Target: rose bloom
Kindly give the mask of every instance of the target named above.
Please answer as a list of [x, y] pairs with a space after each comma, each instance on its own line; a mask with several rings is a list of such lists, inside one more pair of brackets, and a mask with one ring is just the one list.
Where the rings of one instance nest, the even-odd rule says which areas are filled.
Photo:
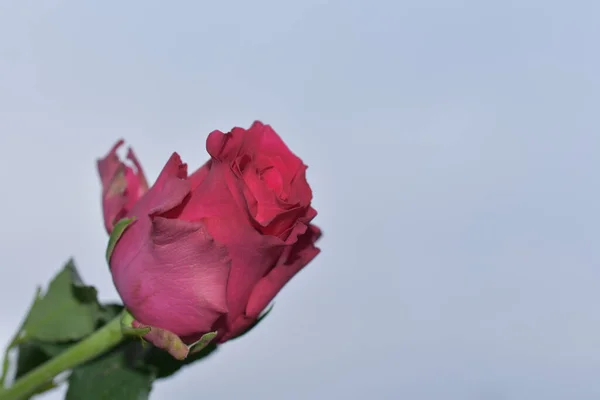
[[170, 157], [155, 183], [149, 188], [139, 163], [131, 150], [127, 154], [133, 165], [129, 166], [120, 161], [115, 151], [124, 143], [120, 140], [106, 157], [97, 162], [103, 188], [102, 192], [105, 227], [109, 233], [121, 218], [134, 218], [117, 242], [109, 262], [113, 281], [126, 307], [134, 318], [134, 327], [152, 327], [145, 337], [156, 345], [166, 349], [179, 358], [186, 357], [170, 347], [165, 338], [170, 335], [187, 344], [193, 343], [206, 333], [217, 331], [217, 342], [223, 342], [242, 334], [252, 325], [282, 287], [320, 252], [315, 243], [321, 234], [320, 229], [310, 223], [317, 213], [311, 206], [312, 193], [305, 176], [307, 167], [285, 144], [272, 128], [257, 121], [249, 129], [235, 128], [228, 133], [213, 131], [207, 138], [206, 147], [211, 159], [190, 175], [176, 152]]

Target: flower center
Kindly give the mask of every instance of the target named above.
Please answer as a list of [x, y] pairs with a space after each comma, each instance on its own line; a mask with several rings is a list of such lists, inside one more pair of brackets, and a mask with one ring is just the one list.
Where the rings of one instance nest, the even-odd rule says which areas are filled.
[[257, 171], [260, 178], [276, 195], [284, 200], [286, 196], [283, 192], [283, 179], [279, 171], [273, 166], [268, 166]]

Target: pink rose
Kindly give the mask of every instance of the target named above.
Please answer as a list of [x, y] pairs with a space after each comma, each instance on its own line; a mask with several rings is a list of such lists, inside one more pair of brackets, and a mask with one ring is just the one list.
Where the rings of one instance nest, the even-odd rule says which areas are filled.
[[[119, 239], [110, 258], [110, 266], [114, 283], [125, 305], [135, 319], [134, 327], [153, 327], [146, 338], [179, 358], [185, 357], [187, 350], [182, 353], [171, 344], [174, 339], [189, 345], [208, 332], [218, 331], [217, 340], [223, 342], [242, 333], [250, 327], [283, 286], [320, 252], [314, 244], [321, 234], [320, 229], [310, 223], [317, 213], [311, 206], [312, 193], [305, 177], [306, 165], [293, 154], [270, 126], [256, 122], [247, 130], [238, 127], [226, 134], [216, 130], [209, 135], [206, 146], [211, 159], [191, 175], [176, 153], [171, 156], [154, 185], [142, 196], [145, 181], [141, 169], [130, 151], [130, 157], [136, 166], [137, 174], [117, 160], [114, 151], [98, 165], [104, 188], [103, 192], [106, 227], [110, 231], [120, 217], [136, 218]], [[113, 170], [124, 171], [117, 175]]]

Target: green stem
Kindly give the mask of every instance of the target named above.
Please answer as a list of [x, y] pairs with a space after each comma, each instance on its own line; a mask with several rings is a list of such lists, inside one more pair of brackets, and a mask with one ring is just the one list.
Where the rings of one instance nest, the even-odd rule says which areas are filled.
[[102, 354], [111, 349], [121, 342], [124, 338], [121, 328], [121, 315], [118, 315], [108, 323], [85, 339], [74, 345], [58, 355], [17, 380], [13, 385], [5, 389], [0, 389], [0, 400], [22, 400], [36, 391], [39, 387], [48, 382], [62, 372], [73, 368]]

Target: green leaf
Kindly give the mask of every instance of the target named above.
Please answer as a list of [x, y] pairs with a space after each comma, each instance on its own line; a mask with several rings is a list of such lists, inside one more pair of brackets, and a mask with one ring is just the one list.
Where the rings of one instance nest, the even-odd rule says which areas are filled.
[[98, 326], [104, 324], [116, 316], [122, 309], [122, 305], [110, 304], [101, 307], [97, 302], [96, 291], [93, 287], [84, 286], [71, 259], [63, 269], [54, 278], [50, 284], [47, 293], [42, 296], [39, 287], [23, 322], [8, 346], [5, 353], [0, 384], [5, 384], [6, 376], [9, 365], [9, 353], [13, 348], [17, 353], [17, 377], [23, 375], [66, 348], [95, 330]]
[[[37, 340], [28, 340], [16, 345], [17, 353], [16, 363], [17, 367], [15, 377], [17, 379], [47, 361], [51, 358], [56, 356], [73, 345], [78, 341], [59, 342], [45, 342]], [[100, 320], [102, 326], [118, 314], [123, 306], [110, 304], [102, 307], [104, 315]]]
[[95, 288], [83, 285], [72, 260], [70, 260], [51, 282], [47, 291], [42, 297], [38, 296], [32, 307], [30, 312], [26, 319], [17, 343], [32, 339], [47, 342], [71, 341], [79, 339], [91, 333], [96, 329], [98, 320], [102, 314], [102, 310], [97, 301], [97, 293]]
[[255, 328], [263, 319], [267, 317], [267, 316], [272, 310], [274, 306], [274, 302], [265, 310], [264, 310], [254, 323], [247, 329], [243, 332], [237, 336], [236, 336], [229, 340], [233, 340], [241, 337], [245, 335]]
[[16, 363], [17, 367], [16, 372], [15, 379], [19, 378], [63, 351], [71, 345], [71, 343], [59, 344], [53, 344], [34, 342], [21, 343], [17, 348], [18, 352]]
[[50, 356], [46, 353], [38, 346], [32, 343], [24, 343], [18, 346], [17, 369], [15, 379], [17, 379], [33, 369], [38, 366], [50, 359]]
[[125, 231], [129, 225], [135, 221], [135, 218], [125, 218], [118, 221], [114, 226], [110, 236], [106, 252], [106, 259], [108, 264], [110, 265], [110, 260], [115, 247], [118, 241]]
[[127, 348], [135, 344], [129, 342], [98, 358], [75, 369], [69, 379], [69, 386], [66, 396], [66, 400], [79, 400], [83, 399], [90, 400], [144, 400], [148, 399], [155, 376], [154, 372], [147, 368], [135, 368], [128, 360]]
[[[17, 345], [16, 369], [15, 379], [19, 378], [66, 350], [70, 347], [77, 343], [77, 341], [60, 342], [45, 342], [31, 339], [23, 342]], [[99, 320], [99, 326], [104, 325], [115, 317], [123, 307], [121, 305], [109, 304], [102, 307]], [[55, 388], [61, 383], [54, 380], [46, 383], [38, 388], [34, 394], [39, 394]]]

